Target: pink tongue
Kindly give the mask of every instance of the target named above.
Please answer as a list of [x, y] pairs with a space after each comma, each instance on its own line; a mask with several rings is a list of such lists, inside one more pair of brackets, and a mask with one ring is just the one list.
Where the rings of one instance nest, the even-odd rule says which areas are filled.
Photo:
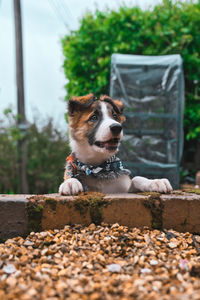
[[108, 142], [104, 143], [105, 148], [108, 148], [112, 146], [116, 146], [116, 143], [113, 141]]

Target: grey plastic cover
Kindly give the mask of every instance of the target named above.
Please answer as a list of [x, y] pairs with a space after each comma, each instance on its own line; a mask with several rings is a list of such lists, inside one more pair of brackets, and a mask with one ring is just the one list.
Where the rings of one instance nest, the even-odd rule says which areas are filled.
[[119, 99], [123, 101], [125, 105], [126, 122], [124, 124], [124, 136], [119, 155], [132, 172], [134, 176], [137, 175], [145, 176], [149, 178], [160, 178], [164, 177], [170, 180], [174, 188], [179, 188], [179, 169], [183, 146], [183, 122], [184, 100], [184, 82], [182, 60], [180, 55], [154, 56], [148, 56], [113, 54], [111, 60], [111, 69], [110, 96], [115, 99]]

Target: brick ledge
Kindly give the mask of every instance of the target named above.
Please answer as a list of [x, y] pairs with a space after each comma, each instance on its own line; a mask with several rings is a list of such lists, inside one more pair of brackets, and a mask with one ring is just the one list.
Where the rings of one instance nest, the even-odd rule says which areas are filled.
[[98, 193], [84, 193], [77, 196], [59, 196], [58, 194], [38, 195], [0, 195], [0, 239], [5, 239], [20, 235], [24, 236], [33, 231], [40, 231], [48, 229], [59, 229], [68, 224], [77, 224], [88, 225], [92, 223], [100, 224], [101, 222], [108, 223], [118, 223], [130, 227], [140, 227], [147, 226], [151, 228], [164, 229], [173, 229], [182, 232], [200, 233], [200, 195], [198, 194], [179, 191], [175, 191], [170, 194], [149, 193], [133, 194], [109, 194], [105, 195]]

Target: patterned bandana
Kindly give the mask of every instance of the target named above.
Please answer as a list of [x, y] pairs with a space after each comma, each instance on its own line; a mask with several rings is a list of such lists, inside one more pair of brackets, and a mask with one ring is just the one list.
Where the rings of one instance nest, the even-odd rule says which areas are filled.
[[94, 166], [85, 164], [76, 159], [74, 153], [71, 154], [71, 155], [67, 157], [66, 162], [67, 160], [66, 167], [67, 175], [71, 177], [76, 177], [76, 178], [81, 175], [87, 175], [85, 176], [91, 175], [97, 178], [102, 179], [113, 179], [123, 175], [130, 175], [131, 173], [128, 169], [124, 169], [124, 168], [120, 159], [115, 156], [113, 156], [105, 162], [98, 166]]

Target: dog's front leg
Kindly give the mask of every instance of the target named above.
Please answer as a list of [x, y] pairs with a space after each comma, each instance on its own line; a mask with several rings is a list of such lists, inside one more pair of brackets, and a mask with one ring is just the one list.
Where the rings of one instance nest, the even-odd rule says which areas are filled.
[[69, 178], [67, 179], [60, 185], [59, 190], [59, 194], [62, 195], [71, 195], [78, 194], [78, 193], [83, 191], [83, 187], [79, 180], [78, 180], [75, 178]]
[[148, 179], [144, 177], [137, 176], [132, 179], [132, 184], [130, 189], [129, 192], [139, 192], [137, 191], [146, 192], [153, 192], [166, 193], [172, 191], [172, 187], [168, 179], [153, 179], [155, 180]]

